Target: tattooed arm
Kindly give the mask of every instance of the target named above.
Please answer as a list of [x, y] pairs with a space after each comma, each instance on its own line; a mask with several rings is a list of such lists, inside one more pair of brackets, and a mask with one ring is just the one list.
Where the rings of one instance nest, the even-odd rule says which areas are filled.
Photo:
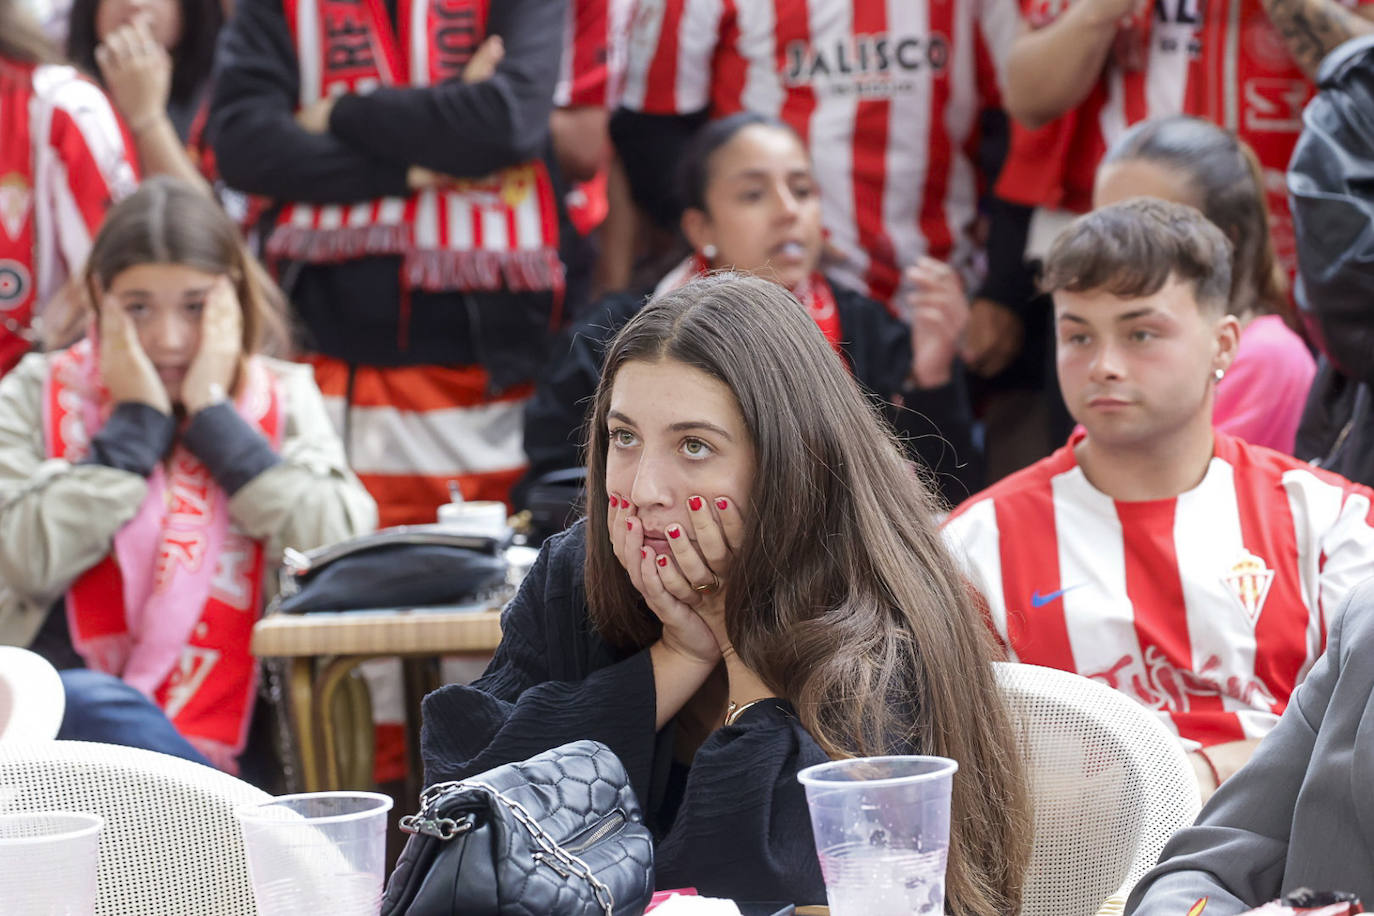
[[1283, 38], [1293, 58], [1309, 77], [1314, 77], [1321, 60], [1332, 50], [1349, 39], [1374, 32], [1374, 24], [1368, 17], [1374, 17], [1374, 8], [1368, 5], [1362, 6], [1358, 12], [1344, 6], [1337, 0], [1261, 0], [1273, 26]]

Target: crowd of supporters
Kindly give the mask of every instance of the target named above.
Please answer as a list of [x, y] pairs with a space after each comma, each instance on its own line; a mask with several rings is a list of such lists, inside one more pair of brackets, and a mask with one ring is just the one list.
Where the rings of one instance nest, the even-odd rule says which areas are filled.
[[[615, 567], [663, 629], [658, 642], [575, 599], [601, 637], [565, 676], [597, 685], [526, 705], [521, 692], [558, 677], [505, 645], [485, 680], [431, 700], [426, 766], [442, 777], [533, 748], [506, 735], [507, 720], [616, 733], [585, 705], [646, 681], [663, 697], [663, 651], [622, 669], [687, 626], [673, 616], [722, 584], [691, 584], [699, 558], [670, 554], [683, 583], [646, 584], [616, 525], [651, 541], [649, 506], [612, 482], [604, 426], [628, 368], [652, 359], [625, 342], [697, 293], [724, 308], [707, 275], [732, 270], [751, 309], [791, 294], [883, 425], [835, 423], [802, 449], [813, 459], [827, 437], [896, 435], [910, 478], [935, 495], [911, 540], [853, 563], [878, 577], [903, 549], [918, 563], [956, 563], [967, 591], [950, 618], [984, 618], [1003, 658], [1067, 669], [1111, 685], [1158, 713], [1190, 754], [1207, 795], [1244, 766], [1323, 653], [1337, 610], [1374, 571], [1374, 490], [1314, 465], [1329, 412], [1308, 390], [1333, 371], [1294, 307], [1301, 276], [1285, 175], [1323, 57], [1373, 28], [1374, 5], [1328, 0], [478, 0], [0, 0], [0, 635], [65, 669], [69, 736], [132, 742], [255, 776], [274, 766], [255, 726], [256, 669], [247, 642], [282, 556], [385, 526], [430, 522], [453, 493], [521, 508], [545, 480], [585, 480], [588, 520], [552, 542], [537, 575]], [[739, 765], [712, 729], [681, 727], [666, 758], [647, 732], [627, 737], [686, 884], [712, 833], [688, 832], [676, 815], [711, 809], [706, 769]], [[790, 367], [776, 340], [750, 341], [777, 378], [673, 356], [729, 386], [762, 474], [797, 444], [751, 412], [764, 391], [780, 419], [828, 409], [832, 377]], [[865, 724], [831, 720], [818, 696], [789, 696], [754, 643], [725, 628], [708, 662], [801, 714], [802, 727], [773, 735], [786, 761], [868, 748]], [[969, 912], [994, 912], [1021, 879], [991, 866], [968, 842], [958, 897]], [[544, 581], [512, 605], [511, 624], [538, 629], [567, 586]], [[704, 673], [656, 722], [717, 719]], [[821, 505], [882, 525], [903, 523], [854, 492]], [[939, 702], [892, 687], [887, 697], [938, 731]], [[860, 491], [888, 459], [837, 450]], [[792, 853], [764, 852], [764, 891], [786, 888]], [[653, 346], [711, 338], [686, 312]], [[379, 721], [400, 717], [382, 669], [374, 675]], [[881, 601], [942, 594], [942, 584], [891, 585]], [[420, 762], [382, 754], [377, 775], [393, 779]], [[889, 625], [919, 641], [923, 618], [915, 612]], [[625, 596], [599, 577], [586, 590], [614, 604]], [[993, 786], [1019, 805], [1017, 774], [1005, 772]], [[929, 658], [907, 672], [939, 679], [944, 658]], [[816, 572], [822, 601], [851, 593]], [[984, 754], [990, 732], [951, 744]], [[1017, 849], [1020, 825], [996, 824]], [[728, 890], [749, 895], [749, 868]]]

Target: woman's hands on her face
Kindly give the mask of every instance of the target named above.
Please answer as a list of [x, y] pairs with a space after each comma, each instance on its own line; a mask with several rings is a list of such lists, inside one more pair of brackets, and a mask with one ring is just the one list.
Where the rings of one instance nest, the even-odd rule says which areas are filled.
[[154, 36], [146, 18], [140, 16], [111, 32], [95, 50], [95, 59], [108, 92], [132, 133], [139, 135], [165, 118], [171, 83], [172, 64], [170, 56]]
[[183, 404], [189, 416], [225, 398], [232, 389], [242, 356], [242, 312], [235, 290], [227, 276], [221, 276], [208, 292], [202, 317], [200, 346], [188, 369], [181, 391]]
[[[721, 496], [710, 500], [697, 495], [687, 499], [689, 530], [675, 523], [665, 530], [670, 552], [661, 555], [644, 545], [643, 525], [630, 502], [613, 493], [607, 522], [614, 551], [648, 606], [663, 623], [663, 641], [669, 648], [693, 660], [713, 665], [721, 658], [721, 647], [728, 644], [724, 619], [724, 590], [735, 547], [741, 542], [744, 523], [733, 500]], [[696, 585], [713, 585], [711, 589], [697, 590]]]
[[959, 275], [948, 265], [924, 255], [915, 265], [907, 268], [906, 275], [915, 287], [915, 292], [909, 294], [908, 303], [912, 316], [913, 379], [919, 388], [934, 388], [947, 384], [952, 376], [953, 363], [969, 321], [969, 304]]
[[105, 301], [99, 315], [100, 349], [100, 369], [102, 382], [114, 403], [140, 403], [148, 405], [165, 414], [171, 415], [170, 398], [150, 359], [142, 347], [130, 317], [116, 301]]

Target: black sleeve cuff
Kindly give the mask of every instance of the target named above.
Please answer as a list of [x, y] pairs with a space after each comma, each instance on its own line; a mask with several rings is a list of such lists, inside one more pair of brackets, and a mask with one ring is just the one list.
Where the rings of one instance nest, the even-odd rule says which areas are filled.
[[168, 452], [175, 434], [175, 422], [172, 417], [147, 404], [134, 402], [124, 402], [117, 405], [101, 429], [92, 439], [90, 453], [81, 463], [102, 465], [135, 473], [145, 477], [149, 476], [159, 460]]
[[1036, 268], [1026, 263], [1024, 256], [1033, 208], [993, 199], [988, 206], [990, 222], [987, 246], [988, 271], [983, 283], [974, 297], [991, 300], [1023, 316], [1030, 312], [1030, 304], [1038, 295]]
[[188, 449], [205, 464], [220, 487], [230, 496], [264, 471], [280, 463], [281, 459], [264, 437], [241, 417], [230, 403], [222, 402], [203, 409], [196, 414], [185, 431], [183, 440]]

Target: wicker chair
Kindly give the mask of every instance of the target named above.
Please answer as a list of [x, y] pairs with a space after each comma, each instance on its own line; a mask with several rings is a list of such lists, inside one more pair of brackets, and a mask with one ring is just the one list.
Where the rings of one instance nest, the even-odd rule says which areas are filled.
[[1035, 826], [1034, 849], [1023, 895], [1022, 916], [1090, 916], [1111, 911], [1155, 861], [1174, 831], [1193, 822], [1200, 805], [1194, 772], [1177, 740], [1154, 714], [1121, 693], [1078, 675], [1038, 666], [997, 663], [998, 684], [1010, 710], [1031, 783]]
[[100, 842], [97, 913], [101, 916], [236, 916], [256, 913], [239, 827], [233, 813], [238, 806], [268, 799], [267, 794], [246, 783], [208, 767], [145, 750], [87, 742], [49, 741], [0, 745], [0, 811], [69, 810], [97, 813], [106, 819]]

